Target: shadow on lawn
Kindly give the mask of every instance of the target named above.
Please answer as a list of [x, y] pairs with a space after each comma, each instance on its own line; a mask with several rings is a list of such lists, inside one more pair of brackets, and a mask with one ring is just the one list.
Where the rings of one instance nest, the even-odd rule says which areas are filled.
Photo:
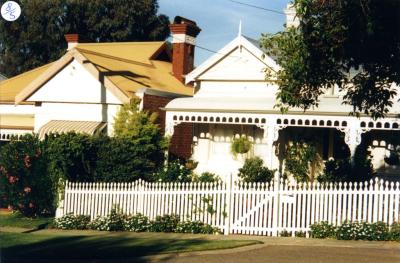
[[[61, 237], [51, 238], [24, 245], [16, 245], [3, 248], [1, 252], [1, 262], [148, 262], [143, 257], [173, 251], [181, 251], [186, 250], [192, 246], [205, 244], [207, 240], [197, 239], [183, 240], [161, 239], [160, 240], [130, 237], [84, 236], [67, 236]], [[173, 255], [167, 255], [163, 260], [173, 257]], [[31, 234], [21, 234], [25, 236]]]

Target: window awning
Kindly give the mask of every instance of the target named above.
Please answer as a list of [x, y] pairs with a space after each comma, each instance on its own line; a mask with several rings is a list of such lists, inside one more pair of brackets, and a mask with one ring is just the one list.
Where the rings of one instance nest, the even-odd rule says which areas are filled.
[[83, 121], [76, 121], [56, 120], [52, 120], [42, 126], [39, 130], [39, 138], [44, 138], [46, 134], [55, 133], [65, 133], [69, 132], [84, 133], [91, 135], [102, 131], [107, 124], [103, 122]]

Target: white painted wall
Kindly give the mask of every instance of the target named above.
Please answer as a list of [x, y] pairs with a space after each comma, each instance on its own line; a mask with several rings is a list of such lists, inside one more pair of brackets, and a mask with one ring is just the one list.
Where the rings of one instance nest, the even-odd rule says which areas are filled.
[[75, 59], [36, 92], [27, 100], [29, 101], [58, 102], [68, 102], [91, 103], [109, 103], [120, 104], [121, 102], [108, 90], [89, 72], [77, 61]]
[[23, 115], [30, 114], [35, 114], [36, 110], [35, 106], [33, 105], [28, 105], [20, 104], [22, 105], [4, 104], [0, 104], [0, 114], [14, 114], [18, 115], [19, 114]]

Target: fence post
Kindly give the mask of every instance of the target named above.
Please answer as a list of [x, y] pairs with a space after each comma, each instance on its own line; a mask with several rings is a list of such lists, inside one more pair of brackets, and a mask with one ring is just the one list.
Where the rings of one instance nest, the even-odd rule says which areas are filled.
[[225, 235], [229, 235], [231, 228], [232, 223], [233, 225], [233, 214], [232, 195], [232, 186], [233, 188], [232, 179], [232, 175], [231, 173], [228, 182], [226, 194], [227, 195], [226, 200], [227, 204], [227, 208], [228, 214], [227, 212], [227, 217], [225, 220], [225, 228], [224, 233]]
[[137, 187], [138, 195], [138, 213], [144, 215], [144, 203], [143, 205], [144, 199], [144, 186], [143, 188], [144, 183], [145, 182], [140, 179], [138, 179], [138, 185], [137, 183], [138, 189]]
[[62, 183], [60, 178], [58, 185], [58, 190], [57, 188], [58, 193], [57, 206], [55, 214], [55, 217], [58, 218], [62, 217], [64, 214], [64, 204], [65, 192], [68, 185], [68, 181], [66, 180], [64, 184]]
[[272, 236], [278, 236], [279, 220], [278, 221], [279, 217], [280, 210], [279, 212], [280, 200], [280, 196], [279, 189], [280, 185], [279, 174], [277, 173], [274, 178], [273, 196], [274, 196], [273, 208], [272, 221]]

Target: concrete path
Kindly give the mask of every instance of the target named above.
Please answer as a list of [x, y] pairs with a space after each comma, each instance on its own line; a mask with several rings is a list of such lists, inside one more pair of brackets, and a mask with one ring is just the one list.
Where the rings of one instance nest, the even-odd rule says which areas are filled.
[[234, 262], [254, 263], [263, 262], [272, 262], [276, 263], [295, 262], [303, 263], [324, 262], [330, 263], [349, 262], [353, 263], [360, 262], [373, 263], [400, 262], [400, 243], [396, 242], [379, 242], [357, 241], [322, 240], [314, 239], [292, 238], [280, 238], [245, 236], [229, 236], [233, 239], [255, 239], [264, 242], [264, 244], [225, 250], [183, 253], [170, 254], [151, 257], [146, 258], [145, 262], [172, 262], [176, 263], [185, 262], [195, 263]]

